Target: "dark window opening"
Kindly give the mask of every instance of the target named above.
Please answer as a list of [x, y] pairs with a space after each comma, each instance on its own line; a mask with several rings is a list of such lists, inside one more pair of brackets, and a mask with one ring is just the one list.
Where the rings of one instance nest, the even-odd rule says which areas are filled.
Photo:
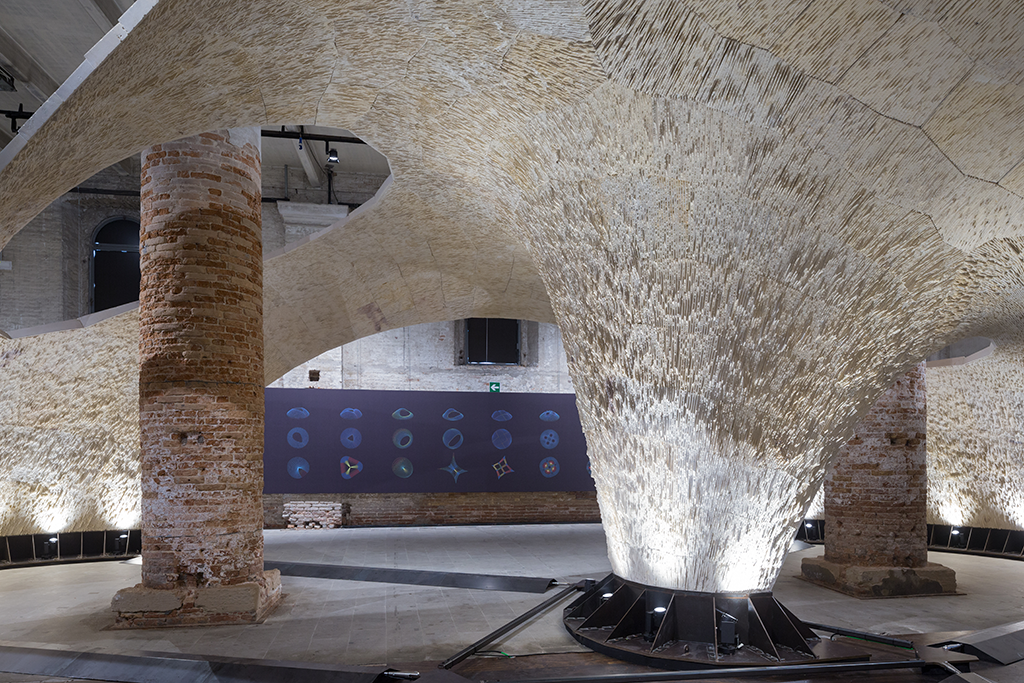
[[139, 300], [140, 285], [139, 222], [123, 219], [109, 222], [97, 231], [93, 248], [93, 311], [97, 312]]
[[310, 382], [316, 382], [320, 381], [320, 370], [316, 369], [312, 369], [308, 371], [308, 378]]
[[466, 362], [470, 364], [520, 364], [520, 328], [518, 320], [473, 318], [466, 320]]

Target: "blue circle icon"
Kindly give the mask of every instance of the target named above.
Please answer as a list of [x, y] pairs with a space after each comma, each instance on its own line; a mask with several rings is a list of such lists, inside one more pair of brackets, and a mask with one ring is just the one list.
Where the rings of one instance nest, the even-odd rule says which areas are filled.
[[361, 442], [361, 435], [360, 431], [354, 428], [347, 428], [341, 432], [340, 439], [343, 446], [350, 449], [353, 449], [359, 446]]
[[308, 473], [310, 468], [307, 460], [301, 457], [294, 457], [288, 461], [287, 466], [288, 473], [292, 478], [299, 479], [303, 478]]
[[393, 442], [395, 446], [401, 449], [409, 448], [413, 441], [413, 435], [411, 431], [404, 428], [402, 428], [395, 431], [393, 435]]
[[306, 446], [309, 441], [309, 435], [305, 429], [296, 427], [292, 429], [288, 432], [287, 439], [288, 442], [293, 448], [300, 449]]
[[560, 418], [559, 414], [555, 411], [547, 410], [540, 414], [539, 417], [540, 420], [548, 422], [553, 422], [559, 420]]
[[492, 444], [498, 449], [507, 449], [512, 443], [512, 437], [509, 431], [505, 429], [497, 429], [492, 435]]
[[303, 407], [296, 407], [287, 411], [286, 415], [290, 418], [297, 419], [304, 419], [309, 417], [310, 413]]
[[411, 476], [413, 472], [413, 463], [407, 458], [401, 457], [394, 460], [392, 464], [392, 470], [394, 474], [400, 478], [407, 478]]
[[550, 478], [556, 476], [560, 470], [560, 466], [558, 460], [553, 457], [549, 457], [542, 460], [539, 465], [541, 474], [546, 478]]
[[353, 420], [358, 419], [362, 417], [362, 412], [357, 408], [346, 408], [340, 412], [340, 418], [348, 420]]
[[442, 441], [446, 447], [453, 450], [458, 448], [463, 444], [464, 438], [462, 434], [459, 430], [453, 428], [448, 430], [443, 434]]
[[545, 430], [540, 436], [540, 444], [546, 449], [553, 449], [559, 444], [559, 435], [553, 430]]

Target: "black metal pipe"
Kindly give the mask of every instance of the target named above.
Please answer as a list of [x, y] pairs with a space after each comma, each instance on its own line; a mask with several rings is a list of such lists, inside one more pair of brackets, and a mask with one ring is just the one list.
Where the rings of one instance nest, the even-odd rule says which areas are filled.
[[108, 189], [100, 188], [78, 187], [73, 187], [68, 192], [75, 193], [122, 196], [130, 196], [139, 197], [141, 193], [137, 190]]
[[353, 144], [360, 144], [364, 145], [368, 143], [356, 137], [345, 137], [283, 130], [279, 131], [271, 130], [261, 130], [261, 137], [289, 139], [295, 139]]
[[685, 671], [638, 673], [515, 680], [504, 683], [642, 683], [683, 681], [760, 676], [805, 676], [811, 673], [842, 673], [894, 669], [922, 668], [933, 663], [918, 659], [901, 661], [782, 665], [776, 666], [742, 667], [721, 668], [715, 667]]
[[570, 595], [581, 589], [581, 584], [576, 584], [561, 591], [552, 597], [497, 629], [458, 653], [440, 663], [439, 668], [448, 669], [468, 658], [501, 636], [550, 608]]
[[805, 625], [812, 629], [824, 631], [845, 636], [853, 637], [872, 642], [903, 648], [914, 649], [913, 643], [906, 640], [843, 628], [819, 624], [803, 621]]

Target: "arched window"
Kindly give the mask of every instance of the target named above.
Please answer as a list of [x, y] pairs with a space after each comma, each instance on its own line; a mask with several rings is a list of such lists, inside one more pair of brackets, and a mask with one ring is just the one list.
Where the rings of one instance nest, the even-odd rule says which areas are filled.
[[98, 229], [94, 238], [92, 271], [93, 287], [93, 313], [139, 300], [140, 268], [139, 246], [140, 224], [136, 221], [121, 218], [107, 222]]

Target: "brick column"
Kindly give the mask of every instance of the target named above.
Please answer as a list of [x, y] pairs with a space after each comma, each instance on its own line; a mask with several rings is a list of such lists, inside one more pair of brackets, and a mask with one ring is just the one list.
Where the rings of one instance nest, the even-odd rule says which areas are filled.
[[209, 133], [153, 147], [143, 153], [141, 197], [140, 406], [142, 469], [143, 583], [117, 593], [112, 604], [119, 625], [141, 627], [253, 622], [262, 619], [280, 598], [279, 573], [263, 572], [262, 466], [264, 411], [263, 361], [260, 138], [258, 129], [232, 129]]
[[805, 578], [845, 593], [861, 596], [889, 596], [930, 594], [955, 592], [955, 573], [948, 568], [927, 562], [926, 504], [927, 500], [925, 367], [923, 362], [901, 378], [882, 396], [856, 428], [854, 437], [842, 447], [826, 476], [824, 505], [826, 525], [825, 554], [823, 558], [804, 558], [802, 569]]

